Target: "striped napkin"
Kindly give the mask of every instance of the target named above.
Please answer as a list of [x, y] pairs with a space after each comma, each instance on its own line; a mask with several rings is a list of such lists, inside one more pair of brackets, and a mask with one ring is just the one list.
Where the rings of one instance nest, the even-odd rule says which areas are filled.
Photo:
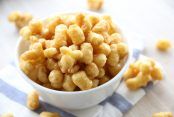
[[[24, 80], [19, 74], [15, 67], [14, 63], [12, 63], [0, 71], [0, 115], [7, 112], [11, 112], [13, 113], [15, 117], [38, 117], [39, 113], [43, 111], [58, 112], [60, 113], [62, 117], [121, 117], [127, 112], [145, 95], [147, 90], [149, 90], [151, 86], [152, 87], [153, 83], [149, 83], [147, 87], [136, 91], [132, 91], [128, 90], [123, 81], [119, 87], [112, 96], [106, 99], [106, 100], [99, 104], [91, 108], [82, 110], [77, 110], [71, 111], [67, 110], [63, 110], [59, 108], [46, 103], [41, 99], [40, 104], [41, 102], [41, 105], [39, 109], [35, 111], [30, 111], [26, 106], [26, 101], [27, 93], [32, 90], [32, 87], [26, 82]], [[139, 58], [144, 56], [140, 55], [141, 52], [141, 48], [134, 48], [132, 62]]]

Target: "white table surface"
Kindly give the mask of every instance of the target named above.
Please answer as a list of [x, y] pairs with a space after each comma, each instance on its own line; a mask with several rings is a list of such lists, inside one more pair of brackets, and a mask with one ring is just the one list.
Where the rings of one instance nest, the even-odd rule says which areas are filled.
[[[116, 19], [118, 24], [121, 25], [122, 29], [126, 32], [141, 35], [145, 45], [145, 55], [152, 57], [159, 61], [163, 65], [165, 70], [167, 74], [166, 79], [157, 84], [140, 102], [125, 115], [125, 117], [150, 117], [154, 112], [165, 111], [170, 111], [174, 113], [174, 52], [173, 48], [166, 53], [161, 53], [155, 49], [155, 43], [157, 39], [162, 38], [168, 38], [174, 43], [174, 0], [105, 0], [104, 9], [99, 13], [109, 14]], [[86, 1], [84, 0], [0, 0], [0, 62], [0, 69], [1, 69], [14, 59], [15, 51], [15, 45], [18, 39], [18, 33], [15, 27], [7, 21], [7, 17], [10, 12], [16, 10], [26, 11], [31, 13], [38, 18], [61, 12], [82, 11], [87, 10]]]

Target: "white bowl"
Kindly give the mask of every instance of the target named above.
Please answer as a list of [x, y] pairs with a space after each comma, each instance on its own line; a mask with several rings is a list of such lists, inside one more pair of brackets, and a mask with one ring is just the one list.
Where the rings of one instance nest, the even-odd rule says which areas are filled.
[[[58, 91], [46, 88], [34, 82], [26, 75], [22, 71], [19, 66], [19, 57], [22, 53], [28, 49], [28, 43], [25, 41], [20, 37], [18, 43], [17, 42], [16, 58], [16, 62], [17, 68], [22, 77], [30, 84], [34, 87], [33, 88], [37, 90], [44, 101], [55, 106], [65, 109], [75, 110], [82, 109], [86, 108], [91, 107], [98, 104], [114, 93], [118, 87], [122, 78], [124, 72], [125, 72], [129, 65], [131, 57], [132, 57], [132, 49], [129, 47], [129, 53], [128, 58], [125, 64], [119, 73], [112, 79], [106, 83], [102, 85], [95, 88], [83, 91], [71, 92]], [[129, 46], [129, 44], [127, 45]]]

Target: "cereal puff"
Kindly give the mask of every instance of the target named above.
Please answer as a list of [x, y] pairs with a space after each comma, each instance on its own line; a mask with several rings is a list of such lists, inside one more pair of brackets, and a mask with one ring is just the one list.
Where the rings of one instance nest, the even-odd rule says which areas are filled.
[[33, 20], [29, 22], [29, 25], [28, 25], [33, 35], [34, 34], [41, 34], [43, 26], [43, 24], [41, 20]]
[[36, 110], [39, 106], [39, 97], [38, 93], [34, 90], [30, 92], [29, 91], [27, 98], [27, 107], [32, 110]]
[[62, 55], [69, 55], [75, 59], [78, 60], [82, 58], [83, 57], [83, 53], [79, 50], [74, 49], [73, 51], [72, 47], [68, 47], [64, 46], [60, 48], [60, 51]]
[[93, 32], [99, 32], [97, 33], [102, 32], [107, 32], [109, 30], [109, 26], [108, 22], [104, 20], [100, 20], [92, 29]]
[[49, 58], [53, 57], [56, 53], [57, 55], [57, 49], [52, 47], [44, 50], [44, 56], [48, 58]]
[[137, 76], [133, 78], [127, 79], [126, 82], [127, 87], [132, 90], [135, 90], [143, 86], [146, 86], [148, 82], [149, 82], [151, 77], [149, 76], [151, 75], [145, 75], [141, 72], [139, 72]]
[[99, 70], [96, 64], [95, 63], [91, 63], [87, 65], [86, 64], [85, 70], [86, 74], [90, 77], [93, 78], [97, 77], [99, 74]]
[[43, 83], [48, 83], [49, 82], [48, 79], [47, 70], [45, 66], [43, 65], [39, 65], [37, 66], [38, 68], [38, 75], [37, 76], [39, 81]]
[[92, 27], [100, 21], [100, 17], [95, 15], [89, 15], [87, 16], [86, 16], [88, 20], [89, 20], [92, 25]]
[[130, 64], [129, 68], [127, 70], [124, 74], [123, 76], [124, 80], [127, 80], [128, 78], [132, 78], [136, 76], [139, 72], [139, 69], [134, 66], [134, 64]]
[[74, 91], [76, 87], [76, 86], [72, 80], [72, 76], [68, 74], [65, 74], [64, 79], [63, 86], [64, 90], [69, 91]]
[[55, 89], [60, 89], [62, 87], [63, 81], [63, 75], [60, 70], [52, 70], [49, 75], [48, 77], [52, 87], [57, 88]]
[[85, 17], [83, 20], [83, 22], [81, 26], [81, 28], [83, 31], [85, 35], [87, 35], [89, 31], [90, 32], [92, 28], [92, 23], [88, 17]]
[[21, 69], [22, 69], [23, 72], [28, 75], [34, 68], [34, 65], [29, 62], [25, 61], [23, 61], [21, 60], [20, 64], [19, 64]]
[[22, 28], [19, 33], [22, 37], [24, 40], [29, 40], [31, 35], [32, 35], [32, 33], [29, 27], [27, 26], [26, 26]]
[[111, 34], [119, 32], [119, 30], [115, 23], [113, 22], [111, 17], [107, 15], [104, 15], [102, 18], [107, 21], [109, 25], [109, 29], [108, 30], [109, 34]]
[[94, 53], [99, 54], [101, 53], [106, 55], [107, 56], [110, 54], [111, 50], [110, 46], [109, 45], [105, 43], [101, 43], [101, 44], [97, 46], [93, 46], [94, 48]]
[[109, 81], [110, 80], [109, 76], [105, 75], [99, 79], [99, 83], [100, 85], [105, 83]]
[[92, 62], [93, 60], [93, 48], [91, 44], [89, 43], [83, 43], [81, 46], [81, 52], [83, 53], [83, 57], [79, 60], [82, 62], [86, 64], [88, 64]]
[[105, 66], [107, 59], [106, 55], [104, 54], [96, 54], [95, 56], [94, 54], [93, 60], [96, 65], [101, 68]]
[[62, 24], [61, 24], [57, 26], [56, 25], [55, 32], [54, 41], [54, 45], [56, 48], [60, 48], [62, 46], [67, 45], [67, 37], [68, 39], [67, 35], [67, 31], [68, 29], [66, 25]]
[[108, 64], [107, 69], [108, 71], [111, 76], [113, 77], [117, 75], [123, 66], [125, 64], [121, 64], [119, 63], [115, 66], [109, 66]]
[[126, 54], [127, 56], [128, 51], [128, 47], [125, 43], [121, 42], [117, 44], [117, 50], [120, 57], [123, 58]]
[[55, 29], [57, 25], [62, 24], [63, 21], [62, 20], [60, 16], [57, 16], [55, 17], [51, 20], [50, 21], [47, 25], [48, 26], [46, 26], [49, 32], [49, 33], [54, 34], [55, 33]]
[[155, 113], [151, 116], [154, 117], [173, 117], [173, 114], [170, 112], [158, 112], [160, 113]]
[[77, 25], [73, 24], [75, 25], [70, 25], [68, 30], [68, 34], [70, 37], [73, 43], [73, 44], [78, 45], [85, 41], [85, 37], [83, 32], [81, 28]]
[[109, 37], [111, 41], [110, 44], [117, 44], [121, 42], [122, 42], [122, 38], [121, 34], [117, 33], [113, 33], [113, 34], [109, 36], [111, 37]]
[[93, 81], [92, 79], [93, 86], [92, 84], [92, 88], [94, 88], [98, 86], [99, 84], [99, 80], [98, 79], [94, 79]]
[[86, 15], [82, 13], [78, 13], [75, 18], [76, 22], [76, 23], [78, 26], [82, 26], [85, 16]]
[[100, 78], [104, 76], [105, 74], [105, 69], [103, 68], [98, 68], [99, 70], [99, 76], [98, 74], [97, 78]]
[[74, 58], [69, 55], [63, 55], [60, 60], [59, 63], [60, 68], [63, 73], [67, 73], [68, 69], [72, 68], [74, 66], [75, 62], [76, 62]]
[[170, 40], [166, 39], [159, 39], [156, 44], [156, 48], [161, 51], [167, 51], [170, 47], [171, 49], [171, 44]]
[[92, 32], [91, 31], [88, 35], [87, 41], [93, 45], [97, 45], [101, 44], [104, 40], [103, 36], [99, 34]]
[[83, 53], [79, 50], [73, 50], [68, 47], [64, 47], [66, 46], [62, 47], [61, 46], [60, 51], [62, 55], [62, 56], [59, 63], [60, 67], [62, 72], [65, 73], [70, 69], [73, 67], [77, 60], [81, 59], [83, 57]]
[[61, 117], [59, 113], [52, 112], [48, 112], [44, 111], [45, 112], [41, 112], [39, 116], [40, 117]]
[[111, 47], [111, 51], [109, 55], [108, 54], [107, 63], [109, 66], [113, 66], [114, 67], [115, 65], [116, 67], [119, 61], [120, 57], [118, 53], [117, 45], [115, 44], [113, 44], [109, 47]]
[[87, 90], [91, 88], [92, 88], [93, 84], [92, 82], [87, 76], [85, 72], [86, 71], [80, 71], [72, 75], [72, 79], [74, 84], [78, 86], [81, 90]]
[[16, 25], [17, 28], [20, 29], [25, 26], [32, 20], [33, 16], [29, 13], [24, 13], [26, 12], [23, 13], [19, 11], [14, 11], [10, 13], [8, 17], [8, 20]]
[[90, 10], [100, 10], [102, 8], [104, 0], [87, 0], [88, 6]]
[[55, 69], [59, 69], [58, 63], [57, 63], [55, 59], [51, 58], [48, 58], [46, 62], [46, 66], [49, 71], [51, 71]]
[[152, 70], [151, 73], [152, 78], [155, 80], [162, 80], [163, 78], [163, 73], [161, 69], [158, 65], [155, 65]]
[[146, 59], [142, 59], [138, 60], [135, 62], [131, 64], [130, 65], [128, 69], [125, 73], [123, 77], [124, 77], [125, 81], [126, 84], [129, 89], [133, 90], [140, 89], [138, 88], [142, 87], [146, 86], [149, 81], [158, 80], [162, 80], [163, 78], [163, 74], [161, 69], [157, 63], [153, 60], [149, 58], [144, 58]]

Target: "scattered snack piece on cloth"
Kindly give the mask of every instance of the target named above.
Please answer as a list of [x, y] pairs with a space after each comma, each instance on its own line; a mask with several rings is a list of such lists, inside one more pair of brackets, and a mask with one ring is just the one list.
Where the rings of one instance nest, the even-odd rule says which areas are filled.
[[128, 69], [125, 73], [123, 77], [124, 77], [125, 82], [127, 86], [130, 90], [134, 90], [138, 89], [142, 87], [145, 87], [149, 81], [158, 80], [162, 80], [163, 78], [163, 73], [160, 66], [152, 59], [148, 58], [143, 58], [145, 59], [140, 59], [131, 64], [130, 65]]
[[53, 112], [41, 112], [39, 117], [61, 117], [60, 114]]
[[152, 117], [173, 117], [173, 114], [170, 112], [161, 112], [157, 113], [154, 113]]
[[95, 10], [96, 11], [101, 9], [104, 3], [104, 0], [87, 0], [88, 8], [91, 10]]
[[170, 40], [166, 39], [159, 39], [156, 44], [157, 49], [161, 51], [166, 51], [171, 48], [172, 45], [171, 44]]
[[[24, 27], [20, 30], [20, 34], [23, 40], [29, 43], [29, 48], [24, 52], [20, 56], [20, 67], [23, 72], [32, 80], [37, 83], [45, 87], [56, 90], [65, 91], [70, 91], [87, 90], [96, 87], [105, 83], [114, 77], [121, 69], [124, 65], [127, 59], [128, 55], [128, 47], [117, 27], [113, 22], [111, 16], [100, 16], [88, 14], [80, 13], [76, 13], [72, 14], [67, 14], [55, 16], [44, 20], [34, 20], [30, 21], [28, 25]], [[32, 109], [36, 108], [28, 106]]]
[[32, 110], [36, 110], [39, 106], [39, 97], [38, 93], [34, 90], [30, 92], [29, 91], [27, 98], [27, 107]]
[[9, 112], [7, 113], [5, 113], [0, 116], [1, 117], [14, 117], [13, 114], [14, 113]]
[[31, 21], [33, 17], [30, 13], [23, 12], [23, 13], [19, 11], [14, 11], [10, 13], [8, 17], [8, 20], [16, 25], [17, 28], [20, 29], [25, 26], [28, 25], [29, 21]]

